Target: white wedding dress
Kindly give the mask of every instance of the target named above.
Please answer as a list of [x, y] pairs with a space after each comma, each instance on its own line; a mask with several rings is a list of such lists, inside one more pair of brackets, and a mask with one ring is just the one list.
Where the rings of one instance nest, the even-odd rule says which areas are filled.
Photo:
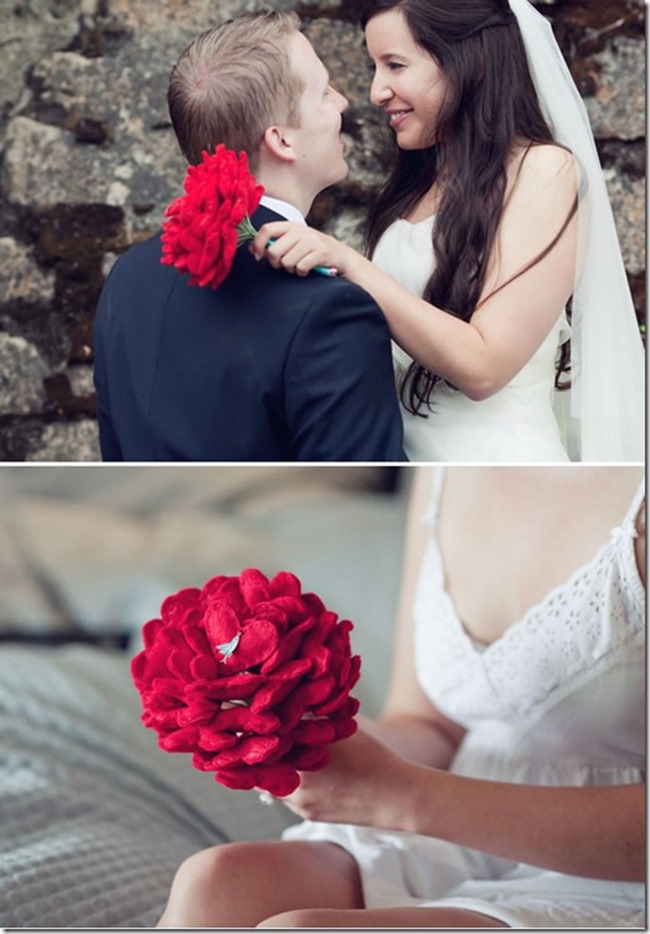
[[[570, 336], [569, 324], [562, 309], [558, 309], [558, 319], [552, 331], [530, 360], [508, 385], [484, 401], [476, 402], [441, 381], [436, 384], [432, 396], [433, 410], [423, 409], [426, 418], [409, 412], [402, 406], [405, 452], [411, 462], [565, 462], [569, 459], [556, 413], [560, 411], [560, 394], [554, 390], [555, 362], [559, 345]], [[433, 269], [432, 217], [416, 223], [398, 219], [382, 236], [374, 253], [373, 262], [414, 294], [421, 295]], [[397, 384], [412, 361], [406, 352], [394, 343], [393, 356]]]
[[[645, 779], [645, 591], [635, 558], [636, 521], [645, 493], [643, 481], [621, 520], [594, 556], [536, 603], [500, 637], [487, 646], [472, 639], [457, 612], [446, 585], [446, 571], [438, 537], [438, 518], [445, 471], [434, 473], [431, 505], [423, 519], [430, 533], [419, 575], [413, 611], [416, 669], [419, 684], [435, 707], [468, 730], [449, 768], [453, 773], [494, 781], [552, 787], [610, 786], [642, 783]], [[515, 928], [596, 928], [643, 927], [645, 918], [645, 883], [581, 877], [508, 860], [432, 837], [367, 826], [304, 821], [284, 832], [284, 839], [330, 841], [346, 849], [358, 863], [366, 908], [417, 907], [453, 907], [481, 912]]]

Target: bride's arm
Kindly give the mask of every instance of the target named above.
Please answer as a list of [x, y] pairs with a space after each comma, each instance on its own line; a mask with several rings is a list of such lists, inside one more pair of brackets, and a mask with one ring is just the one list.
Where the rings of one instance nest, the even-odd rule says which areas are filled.
[[[507, 281], [547, 248], [561, 229], [575, 200], [576, 182], [573, 157], [556, 146], [533, 147], [524, 161], [505, 208], [487, 275], [483, 296], [470, 322], [461, 321], [409, 292], [357, 251], [319, 232], [282, 223], [265, 225], [252, 246], [258, 258], [267, 253], [270, 263], [303, 275], [316, 265], [331, 265], [372, 295], [383, 310], [395, 341], [423, 366], [441, 376], [475, 400], [485, 399], [505, 386], [526, 363], [548, 335], [572, 291], [575, 266], [577, 222], [575, 216], [551, 252], [512, 282]], [[266, 250], [270, 238], [278, 239]]]
[[414, 640], [414, 604], [424, 553], [431, 534], [431, 526], [423, 518], [431, 499], [434, 474], [430, 468], [416, 467], [411, 474], [410, 502], [396, 626], [389, 683], [381, 718], [371, 721], [362, 716], [358, 718], [360, 727], [374, 738], [379, 740], [400, 756], [419, 764], [444, 769], [448, 767], [465, 735], [465, 729], [441, 714], [428, 699], [420, 685], [415, 665], [416, 651]]
[[407, 761], [361, 731], [350, 738], [331, 747], [329, 765], [318, 773], [304, 773], [299, 789], [283, 801], [299, 815], [310, 820], [365, 825], [430, 836], [506, 859], [538, 866], [556, 872], [602, 879], [641, 881], [645, 880], [645, 787], [642, 783], [613, 786], [534, 786], [465, 776]]

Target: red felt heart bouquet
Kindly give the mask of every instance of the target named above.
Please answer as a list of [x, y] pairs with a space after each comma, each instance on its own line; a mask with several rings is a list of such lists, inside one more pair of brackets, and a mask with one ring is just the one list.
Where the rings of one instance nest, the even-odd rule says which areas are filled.
[[270, 580], [257, 569], [246, 569], [238, 577], [216, 576], [200, 588], [184, 589], [163, 601], [160, 618], [144, 624], [144, 648], [132, 661], [132, 677], [142, 699], [144, 724], [158, 733], [160, 747], [170, 752], [191, 752], [195, 768], [214, 772], [217, 781], [231, 788], [262, 788], [279, 797], [289, 794], [300, 784], [299, 772], [321, 769], [328, 761], [327, 745], [354, 734], [359, 701], [349, 695], [360, 674], [360, 656], [352, 655], [349, 635], [354, 625], [326, 609], [318, 595], [303, 592], [296, 576], [283, 570]]
[[184, 186], [186, 193], [173, 201], [165, 210], [166, 220], [162, 236], [163, 264], [175, 266], [179, 271], [190, 274], [190, 283], [215, 289], [223, 282], [231, 269], [238, 246], [255, 237], [256, 233], [249, 218], [258, 206], [264, 190], [249, 171], [246, 152], [236, 153], [219, 143], [213, 155], [204, 150], [201, 164], [188, 166]]

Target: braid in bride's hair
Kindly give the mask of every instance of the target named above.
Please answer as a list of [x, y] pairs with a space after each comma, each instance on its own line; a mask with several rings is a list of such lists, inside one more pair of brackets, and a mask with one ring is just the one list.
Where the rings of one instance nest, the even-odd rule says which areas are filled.
[[[435, 268], [422, 296], [431, 303], [468, 322], [477, 306], [504, 205], [507, 163], [517, 140], [531, 144], [552, 142], [552, 135], [541, 113], [517, 24], [507, 0], [369, 0], [362, 15], [363, 28], [375, 15], [393, 9], [401, 10], [416, 42], [435, 58], [447, 78], [449, 89], [436, 131], [436, 143], [427, 149], [406, 151], [396, 148], [394, 166], [369, 220], [368, 251], [371, 256], [383, 232], [397, 219], [410, 212], [437, 179], [444, 180], [433, 235]], [[415, 414], [429, 404], [433, 388], [439, 377], [414, 362], [406, 373], [400, 389], [404, 405]], [[540, 260], [557, 242], [577, 208], [577, 203], [555, 240], [530, 265]], [[560, 362], [558, 375], [569, 366], [565, 358]]]

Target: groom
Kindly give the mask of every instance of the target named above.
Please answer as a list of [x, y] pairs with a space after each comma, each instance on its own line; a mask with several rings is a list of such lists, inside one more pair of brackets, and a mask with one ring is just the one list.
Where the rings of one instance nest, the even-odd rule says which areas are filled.
[[[115, 263], [100, 296], [95, 325], [95, 377], [102, 458], [106, 460], [157, 461], [403, 461], [402, 424], [394, 388], [388, 329], [379, 308], [365, 292], [341, 278], [295, 277], [256, 260], [245, 246], [238, 249], [230, 275], [216, 290], [189, 285], [187, 276], [161, 263], [160, 235], [130, 249]], [[203, 149], [212, 152], [218, 143], [248, 154], [250, 166], [266, 192], [252, 222], [257, 228], [271, 219], [303, 220], [317, 194], [347, 175], [340, 122], [348, 101], [330, 87], [326, 69], [300, 30], [294, 13], [264, 11], [226, 22], [197, 37], [183, 52], [171, 75], [168, 100], [174, 131], [189, 163], [200, 162]]]

